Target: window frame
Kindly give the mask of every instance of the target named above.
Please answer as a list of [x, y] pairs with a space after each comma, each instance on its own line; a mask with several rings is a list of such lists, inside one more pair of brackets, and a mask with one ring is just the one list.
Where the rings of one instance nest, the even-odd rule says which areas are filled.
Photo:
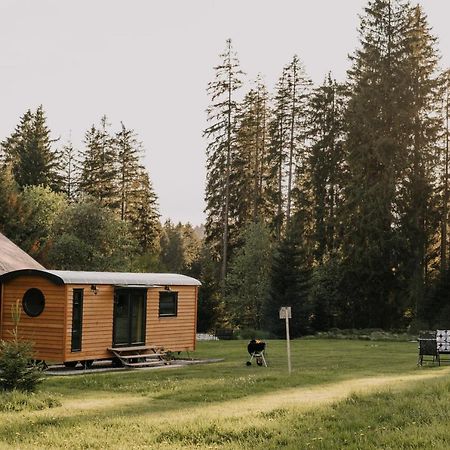
[[[22, 308], [28, 317], [33, 318], [39, 317], [44, 311], [46, 305], [46, 301], [44, 293], [40, 289], [36, 288], [30, 288], [23, 294], [22, 301]], [[38, 300], [42, 301], [42, 307], [39, 312], [35, 314], [30, 311], [29, 305], [27, 305], [28, 301], [32, 301], [32, 298], [29, 297], [33, 295], [32, 291], [35, 291], [37, 296], [38, 294], [41, 298]], [[28, 298], [27, 296], [28, 293]]]
[[[176, 317], [178, 316], [178, 292], [176, 291], [160, 291], [159, 294], [159, 301], [158, 316], [159, 318]], [[172, 297], [174, 304], [174, 312], [172, 313], [165, 313], [161, 314], [161, 302], [163, 299], [164, 301], [163, 296], [169, 297], [168, 296]]]
[[[84, 295], [84, 289], [80, 288], [74, 288], [72, 294], [72, 315], [71, 338], [71, 352], [73, 353], [82, 351], [83, 324], [83, 317]], [[75, 329], [74, 318], [74, 313], [76, 300], [78, 300], [79, 314], [79, 320], [77, 324], [78, 325]], [[77, 344], [76, 339], [80, 340], [79, 341], [79, 345], [74, 345]], [[79, 299], [76, 299], [76, 295], [79, 295]], [[78, 332], [79, 336], [76, 336], [76, 332]]]

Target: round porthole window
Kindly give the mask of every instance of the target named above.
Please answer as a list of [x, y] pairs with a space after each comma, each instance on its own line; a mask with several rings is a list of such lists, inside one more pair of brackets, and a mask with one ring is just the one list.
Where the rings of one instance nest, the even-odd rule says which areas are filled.
[[43, 311], [45, 306], [45, 298], [43, 292], [36, 288], [32, 288], [27, 290], [23, 297], [22, 303], [24, 311], [28, 316], [32, 317], [36, 317], [40, 315]]

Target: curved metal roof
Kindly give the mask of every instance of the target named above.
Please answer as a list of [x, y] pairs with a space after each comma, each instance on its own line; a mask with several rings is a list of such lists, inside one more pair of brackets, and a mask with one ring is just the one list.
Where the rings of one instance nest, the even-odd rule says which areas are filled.
[[201, 283], [196, 279], [183, 275], [167, 273], [135, 273], [113, 272], [70, 271], [48, 270], [49, 273], [61, 278], [65, 284], [99, 284], [122, 285], [140, 285], [144, 286], [159, 285], [188, 285], [199, 286]]
[[41, 276], [48, 279], [54, 283], [59, 285], [66, 284], [96, 284], [128, 286], [140, 286], [144, 287], [155, 286], [170, 286], [181, 285], [198, 286], [202, 284], [199, 281], [193, 278], [184, 275], [165, 273], [135, 273], [113, 272], [66, 271], [52, 270], [41, 270], [25, 269], [8, 272], [0, 276], [0, 282], [15, 278], [22, 275], [34, 275]]

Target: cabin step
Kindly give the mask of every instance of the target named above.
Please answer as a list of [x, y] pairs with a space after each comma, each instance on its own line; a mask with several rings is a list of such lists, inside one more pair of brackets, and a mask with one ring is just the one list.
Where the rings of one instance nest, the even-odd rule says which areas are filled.
[[152, 354], [144, 354], [120, 355], [121, 358], [126, 359], [142, 358], [151, 359], [162, 359], [165, 355], [166, 354], [158, 353], [154, 353]]
[[147, 351], [152, 349], [152, 347], [148, 346], [132, 346], [130, 347], [114, 347], [108, 348], [108, 351], [115, 352], [130, 352], [143, 351]]
[[[151, 346], [138, 346], [134, 347], [125, 347], [107, 348], [125, 366], [130, 367], [148, 367], [166, 364], [165, 358], [166, 354], [163, 348], [159, 346], [149, 347]], [[136, 359], [136, 362], [132, 361]]]

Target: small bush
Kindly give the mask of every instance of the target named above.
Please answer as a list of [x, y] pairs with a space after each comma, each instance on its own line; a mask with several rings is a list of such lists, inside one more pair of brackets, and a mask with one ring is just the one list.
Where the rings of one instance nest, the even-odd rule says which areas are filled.
[[21, 391], [30, 392], [34, 391], [42, 379], [42, 374], [43, 366], [33, 362], [33, 343], [19, 339], [18, 327], [21, 313], [18, 300], [12, 308], [11, 313], [14, 325], [13, 331], [11, 332], [12, 340], [0, 340], [0, 390], [9, 391], [17, 390]]
[[42, 365], [31, 362], [33, 357], [33, 348], [31, 343], [14, 338], [12, 341], [0, 341], [0, 389], [6, 391], [16, 390], [30, 392], [34, 391], [42, 379]]

